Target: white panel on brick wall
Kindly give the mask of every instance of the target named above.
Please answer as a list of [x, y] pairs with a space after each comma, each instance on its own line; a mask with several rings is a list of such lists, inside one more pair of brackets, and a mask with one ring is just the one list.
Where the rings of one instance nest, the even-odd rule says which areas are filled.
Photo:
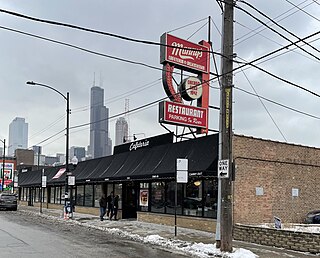
[[264, 190], [263, 187], [256, 187], [256, 196], [262, 196], [264, 194]]

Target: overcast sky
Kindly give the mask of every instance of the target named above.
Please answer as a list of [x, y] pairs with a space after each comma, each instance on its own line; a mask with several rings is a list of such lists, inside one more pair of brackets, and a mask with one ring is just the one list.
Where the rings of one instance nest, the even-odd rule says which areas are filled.
[[[54, 92], [44, 88], [27, 86], [26, 81], [31, 80], [52, 86], [63, 93], [70, 92], [71, 117], [70, 122], [71, 127], [89, 123], [90, 88], [93, 86], [95, 73], [95, 84], [105, 89], [105, 100], [111, 117], [124, 112], [126, 97], [130, 101], [129, 108], [133, 109], [166, 96], [162, 86], [160, 70], [135, 65], [92, 54], [72, 48], [7, 30], [5, 28], [13, 29], [58, 41], [101, 53], [162, 68], [159, 62], [160, 47], [132, 42], [69, 28], [36, 22], [0, 12], [0, 33], [1, 43], [0, 54], [1, 115], [0, 138], [9, 140], [9, 125], [15, 117], [23, 117], [29, 125], [29, 146], [36, 145], [48, 138], [51, 139], [42, 143], [44, 153], [50, 155], [65, 151], [65, 138], [63, 133], [51, 138], [50, 137], [65, 128], [65, 100]], [[134, 1], [111, 1], [57, 0], [53, 1], [33, 0], [24, 1], [12, 0], [0, 0], [0, 9], [8, 10], [37, 18], [61, 22], [116, 34], [132, 38], [158, 42], [161, 35], [165, 32], [175, 30], [171, 34], [195, 42], [208, 38], [207, 16], [212, 16], [211, 31], [214, 51], [220, 52], [221, 40], [221, 11], [216, 1], [167, 0], [159, 1], [142, 0]], [[320, 147], [319, 131], [320, 127], [319, 97], [276, 79], [254, 68], [250, 67], [234, 73], [234, 86], [252, 93], [256, 92], [266, 98], [314, 116], [315, 118], [292, 111], [278, 105], [262, 100], [264, 107], [258, 98], [237, 89], [234, 90], [234, 117], [233, 126], [235, 134], [240, 134], [291, 143]], [[280, 0], [258, 1], [248, 0], [249, 3], [299, 37], [303, 38], [320, 30], [320, 1], [310, 0]], [[234, 51], [237, 55], [237, 61], [250, 61], [291, 43], [263, 26], [247, 14], [236, 8], [235, 12], [234, 35], [235, 44]], [[279, 52], [280, 56], [273, 55], [271, 60], [258, 64], [261, 68], [319, 94], [319, 75], [320, 61], [299, 49], [291, 47], [285, 51]], [[158, 122], [158, 104], [129, 115], [130, 133], [148, 137], [167, 132]], [[87, 146], [89, 142], [89, 126], [83, 126], [70, 131], [70, 146]], [[210, 91], [210, 105], [219, 106], [219, 96], [218, 83], [213, 80]], [[209, 114], [210, 129], [218, 129], [218, 112], [213, 110]], [[265, 18], [245, 4], [237, 1], [238, 6], [246, 10], [262, 21], [267, 22]], [[320, 34], [307, 40], [316, 48], [320, 49]], [[278, 27], [269, 23], [271, 27], [293, 41], [298, 40]], [[116, 117], [110, 120], [110, 137], [114, 140]], [[320, 59], [319, 52], [305, 45], [299, 44], [306, 50]], [[220, 69], [220, 59], [216, 55], [218, 68]], [[293, 6], [289, 1], [299, 6], [300, 10]], [[176, 30], [191, 23], [195, 24]], [[216, 72], [212, 63], [211, 71]]]

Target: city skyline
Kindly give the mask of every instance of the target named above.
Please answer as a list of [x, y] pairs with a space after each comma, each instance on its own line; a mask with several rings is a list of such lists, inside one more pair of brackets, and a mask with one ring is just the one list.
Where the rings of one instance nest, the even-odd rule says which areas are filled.
[[9, 125], [9, 138], [8, 145], [6, 146], [8, 150], [8, 156], [14, 156], [16, 148], [17, 149], [27, 149], [28, 147], [28, 123], [25, 122], [25, 118], [19, 117], [17, 117], [13, 119], [13, 120]]
[[[0, 16], [3, 27], [0, 31], [3, 46], [1, 68], [3, 75], [0, 79], [4, 94], [3, 105], [8, 108], [1, 118], [0, 139], [8, 138], [8, 126], [14, 117], [25, 117], [29, 124], [29, 146], [41, 145], [45, 154], [65, 153], [65, 101], [54, 92], [44, 88], [27, 86], [24, 82], [32, 80], [52, 86], [64, 94], [70, 92], [70, 146], [87, 146], [89, 142], [90, 105], [88, 97], [94, 73], [100, 73], [106, 93], [105, 105], [109, 108], [109, 119], [110, 136], [113, 142], [115, 135], [114, 129], [116, 120], [123, 115], [123, 100], [130, 97], [130, 108], [135, 111], [130, 113], [130, 133], [145, 133], [146, 138], [167, 132], [158, 122], [158, 101], [166, 96], [161, 80], [162, 74], [162, 66], [159, 59], [160, 53], [160, 36], [165, 32], [196, 43], [202, 40], [208, 40], [208, 17], [211, 16], [211, 30], [210, 37], [215, 55], [211, 57], [211, 74], [220, 73], [221, 18], [221, 10], [218, 3], [206, 0], [200, 5], [196, 2], [174, 1], [161, 1], [157, 2], [143, 1], [128, 3], [124, 7], [120, 1], [91, 3], [81, 0], [67, 2], [59, 0], [44, 4], [38, 0], [31, 0], [27, 2], [13, 0], [0, 3], [0, 7], [5, 10], [44, 20], [49, 20], [117, 35], [125, 38], [119, 38], [78, 29], [35, 21], [2, 12]], [[302, 42], [300, 47], [293, 46], [285, 47], [298, 40], [276, 25], [281, 25], [298, 37], [303, 38], [318, 32], [319, 21], [312, 17], [320, 17], [320, 9], [315, 1], [310, 0], [297, 4], [300, 9], [285, 1], [264, 1], [252, 0], [250, 3], [278, 24], [273, 23], [240, 1], [235, 9], [234, 36], [235, 70], [234, 77], [234, 96], [233, 129], [234, 133], [279, 141], [316, 147], [320, 147], [320, 140], [317, 136], [317, 130], [309, 130], [319, 126], [318, 97], [270, 75], [272, 74], [318, 94], [318, 60], [319, 52]], [[220, 106], [218, 80], [212, 80], [210, 91], [209, 105], [215, 107]], [[219, 111], [212, 108], [209, 112], [209, 129], [218, 130]], [[270, 74], [251, 66], [238, 67], [267, 54], [267, 56], [254, 64], [270, 73]], [[319, 50], [319, 42], [315, 36], [305, 41]], [[279, 35], [258, 21], [262, 21], [279, 33]], [[284, 49], [273, 55], [268, 54], [281, 48]], [[244, 8], [252, 17], [238, 8]], [[87, 16], [88, 12], [96, 15]], [[301, 48], [312, 54], [305, 53]], [[51, 39], [62, 43], [49, 41]]]
[[88, 148], [88, 153], [91, 158], [97, 158], [110, 155], [112, 154], [112, 143], [109, 137], [109, 110], [104, 104], [104, 89], [95, 85], [91, 88], [90, 101], [90, 144]]

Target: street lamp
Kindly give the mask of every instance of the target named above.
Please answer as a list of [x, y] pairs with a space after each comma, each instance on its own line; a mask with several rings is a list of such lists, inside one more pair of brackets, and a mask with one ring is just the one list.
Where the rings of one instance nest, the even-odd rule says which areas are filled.
[[66, 121], [66, 156], [65, 171], [66, 175], [65, 190], [65, 208], [67, 211], [67, 203], [69, 195], [68, 183], [69, 169], [68, 165], [69, 161], [69, 117], [70, 113], [69, 104], [69, 92], [66, 93], [66, 95], [62, 94], [61, 92], [54, 88], [48, 85], [35, 82], [31, 81], [27, 81], [26, 84], [34, 86], [39, 86], [43, 87], [48, 88], [54, 91], [64, 98], [66, 101], [67, 108], [66, 109], [67, 114]]
[[2, 185], [1, 190], [2, 191], [3, 191], [4, 185], [4, 180], [5, 164], [5, 139], [1, 140], [0, 138], [0, 140], [3, 144], [3, 153], [2, 168], [2, 176], [1, 187]]

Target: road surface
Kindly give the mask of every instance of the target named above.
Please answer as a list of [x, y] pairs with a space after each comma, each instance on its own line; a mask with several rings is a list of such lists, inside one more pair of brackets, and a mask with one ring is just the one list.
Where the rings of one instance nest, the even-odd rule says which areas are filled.
[[77, 258], [86, 257], [105, 257], [122, 258], [155, 257], [159, 258], [180, 257], [188, 257], [190, 256], [170, 250], [161, 249], [157, 247], [116, 237], [105, 232], [98, 230], [84, 227], [70, 223], [62, 223], [35, 215], [26, 216], [26, 213], [15, 211], [6, 211], [0, 210], [0, 257], [5, 257], [16, 258], [21, 257], [25, 258], [62, 257], [73, 257]]

